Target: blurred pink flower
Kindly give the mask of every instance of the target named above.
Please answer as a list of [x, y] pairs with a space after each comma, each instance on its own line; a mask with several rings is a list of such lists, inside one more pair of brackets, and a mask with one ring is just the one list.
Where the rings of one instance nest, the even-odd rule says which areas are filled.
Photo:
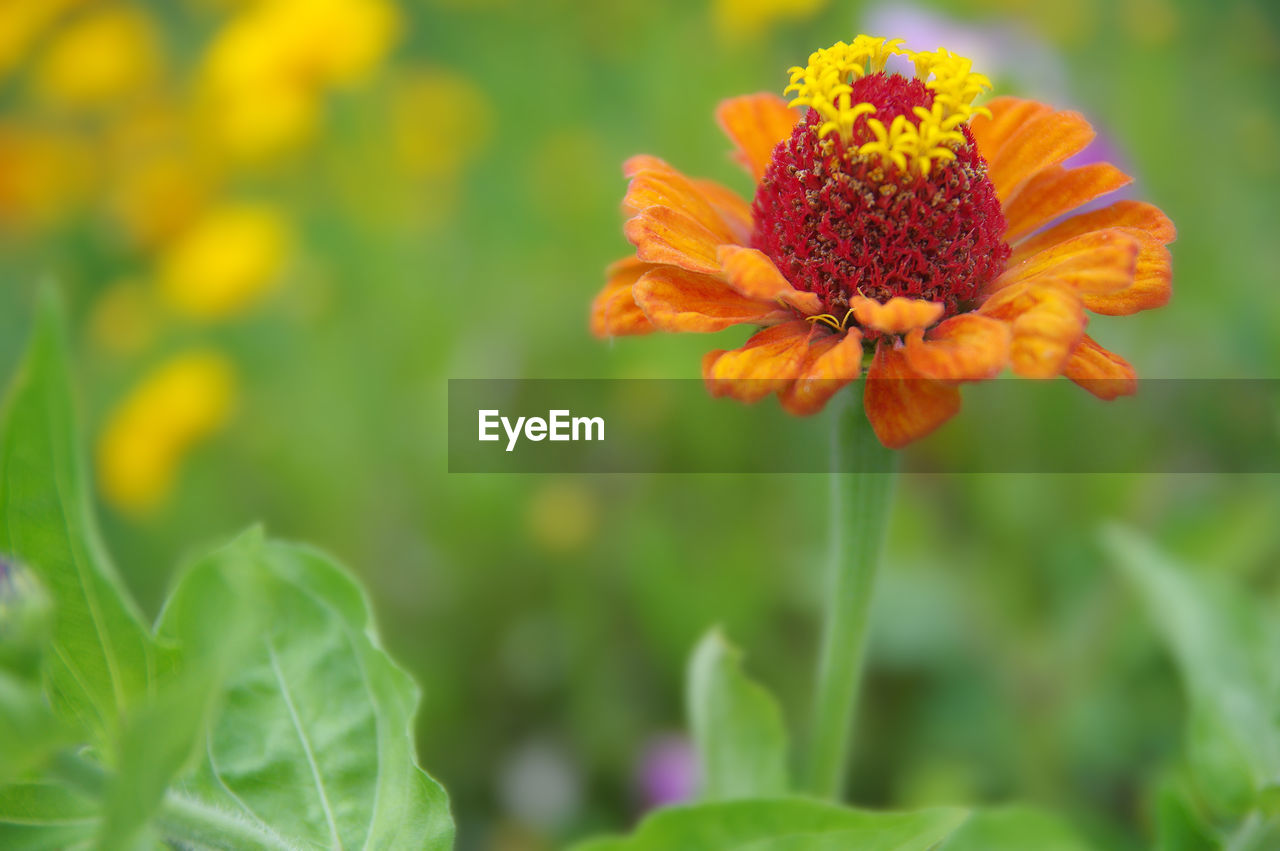
[[700, 786], [700, 774], [694, 749], [686, 736], [678, 734], [668, 734], [653, 738], [646, 744], [637, 767], [636, 782], [643, 810], [687, 802], [694, 798]]

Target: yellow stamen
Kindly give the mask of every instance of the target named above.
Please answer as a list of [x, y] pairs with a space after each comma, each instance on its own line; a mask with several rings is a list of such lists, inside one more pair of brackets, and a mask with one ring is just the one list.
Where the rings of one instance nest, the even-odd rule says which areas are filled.
[[830, 327], [837, 332], [845, 330], [848, 326], [850, 318], [853, 316], [854, 311], [850, 308], [842, 319], [837, 319], [833, 314], [822, 314], [805, 317], [805, 320], [811, 322], [820, 322]]
[[820, 314], [806, 317], [806, 321], [813, 323], [820, 322], [827, 325], [836, 331], [842, 330], [840, 322], [834, 315], [828, 314]]
[[914, 52], [901, 47], [902, 39], [890, 40], [860, 35], [850, 44], [842, 42], [810, 54], [808, 66], [789, 68], [790, 82], [783, 94], [796, 93], [789, 105], [812, 108], [823, 120], [818, 127], [819, 138], [835, 133], [847, 146], [854, 142], [854, 125], [858, 118], [876, 113], [872, 103], [852, 103], [852, 84], [866, 75], [882, 72], [889, 57], [903, 54], [915, 65], [916, 75], [934, 95], [931, 109], [914, 108], [915, 123], [901, 115], [886, 128], [882, 121], [868, 117], [864, 123], [873, 138], [855, 148], [859, 156], [878, 156], [885, 167], [892, 165], [905, 172], [914, 170], [927, 176], [935, 163], [956, 159], [955, 149], [966, 142], [960, 128], [975, 115], [992, 115], [986, 108], [973, 106], [973, 99], [992, 87], [988, 77], [972, 72], [972, 61], [943, 49], [931, 52]]

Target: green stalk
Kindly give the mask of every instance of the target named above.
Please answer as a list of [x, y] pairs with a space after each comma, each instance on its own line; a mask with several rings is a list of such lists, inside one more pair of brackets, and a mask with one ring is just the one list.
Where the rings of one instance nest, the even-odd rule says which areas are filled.
[[859, 381], [837, 398], [843, 401], [834, 408], [831, 446], [829, 558], [822, 640], [815, 692], [814, 715], [805, 790], [820, 797], [838, 801], [842, 795], [863, 664], [871, 605], [896, 473], [896, 455], [882, 446], [867, 420], [861, 402], [863, 382]]
[[[240, 851], [289, 851], [296, 846], [264, 824], [255, 822], [229, 810], [217, 808], [170, 790], [163, 798], [153, 818], [153, 823], [160, 836], [188, 849], [236, 849]], [[110, 775], [96, 762], [79, 753], [66, 750], [55, 755], [49, 766], [52, 775], [87, 798], [101, 799], [111, 779]]]

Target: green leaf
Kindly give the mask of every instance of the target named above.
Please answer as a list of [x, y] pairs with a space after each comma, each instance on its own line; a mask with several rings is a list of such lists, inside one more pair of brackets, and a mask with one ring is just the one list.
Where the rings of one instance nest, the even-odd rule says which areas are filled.
[[60, 311], [53, 297], [46, 297], [26, 359], [9, 399], [0, 430], [0, 552], [24, 561], [52, 596], [55, 612], [52, 653], [46, 663], [47, 683], [59, 714], [85, 728], [92, 743], [104, 745], [129, 703], [146, 692], [166, 662], [165, 653], [158, 648], [101, 546], [92, 514], [70, 396]]
[[700, 641], [691, 658], [688, 674], [688, 713], [702, 773], [702, 799], [709, 801], [780, 796], [786, 793], [788, 787], [786, 774], [787, 740], [781, 713], [775, 700], [764, 688], [749, 679], [742, 671], [741, 652], [729, 643], [717, 629], [713, 629]]
[[103, 851], [128, 847], [151, 821], [175, 777], [190, 759], [196, 745], [201, 742], [206, 716], [218, 680], [212, 671], [205, 682], [194, 672], [165, 684], [156, 696], [132, 711], [124, 718], [116, 748], [118, 759], [104, 791], [101, 827], [95, 844]]
[[1055, 815], [1024, 807], [1009, 807], [976, 812], [956, 834], [941, 847], [940, 851], [1041, 851], [1089, 851], [1091, 846], [1083, 842], [1067, 823]]
[[952, 808], [938, 808], [904, 813], [859, 811], [805, 798], [779, 798], [711, 803], [661, 810], [644, 820], [630, 837], [595, 839], [575, 846], [574, 851], [799, 851], [832, 851], [855, 848], [864, 851], [926, 851], [947, 838], [966, 820], [967, 810]]
[[411, 728], [418, 697], [416, 687], [379, 647], [362, 590], [343, 570], [322, 554], [304, 547], [266, 541], [252, 531], [193, 566], [176, 589], [163, 614], [158, 633], [168, 639], [193, 641], [248, 611], [269, 611], [270, 619], [242, 647], [226, 672], [226, 690], [206, 732], [206, 746], [197, 766], [166, 795], [157, 820], [163, 834], [191, 839], [195, 833], [214, 847], [450, 848], [454, 832], [444, 791], [415, 764]]
[[1156, 794], [1156, 841], [1155, 846], [1158, 851], [1217, 851], [1221, 846], [1213, 838], [1189, 800], [1183, 785], [1173, 777], [1167, 777], [1161, 782]]
[[15, 676], [0, 668], [0, 784], [15, 781], [42, 765], [64, 740], [64, 730], [48, 704], [38, 684]]
[[28, 851], [55, 851], [85, 845], [98, 829], [97, 804], [70, 790], [64, 785], [49, 783], [22, 783], [0, 788], [0, 848]]
[[1275, 620], [1264, 620], [1257, 607], [1225, 586], [1172, 561], [1140, 536], [1124, 529], [1110, 529], [1104, 540], [1143, 601], [1150, 615], [1178, 663], [1190, 701], [1187, 750], [1191, 781], [1212, 815], [1220, 820], [1237, 820], [1259, 805], [1263, 792], [1280, 777], [1280, 725], [1276, 724], [1280, 701], [1280, 669], [1274, 664], [1280, 650]]
[[[104, 850], [124, 846], [153, 818], [171, 784], [197, 750], [204, 753], [204, 736], [214, 705], [231, 672], [254, 640], [259, 639], [270, 615], [260, 573], [255, 561], [263, 543], [261, 533], [257, 529], [241, 537], [240, 542], [207, 554], [182, 571], [180, 583], [168, 600], [159, 628], [164, 639], [179, 651], [177, 669], [161, 686], [155, 695], [126, 715], [121, 726], [115, 775], [108, 782], [103, 809], [104, 819], [97, 845]], [[225, 550], [241, 549], [239, 556], [228, 558]]]
[[17, 781], [42, 765], [63, 742], [65, 732], [44, 695], [41, 681], [43, 660], [52, 624], [52, 610], [47, 596], [27, 568], [0, 559], [0, 784]]
[[[143, 624], [97, 541], [75, 442], [58, 311], [47, 305], [0, 431], [0, 551], [18, 556], [53, 597], [53, 625], [45, 630], [10, 584], [0, 587], [0, 614], [4, 614], [0, 638], [20, 638], [0, 648], [0, 734], [19, 737], [41, 720], [40, 708], [50, 702], [75, 724], [61, 725], [78, 745], [53, 754], [39, 778], [0, 787], [0, 848], [98, 848], [113, 851], [159, 847], [261, 849], [332, 847], [448, 849], [454, 836], [445, 793], [415, 765], [411, 729], [418, 694], [412, 681], [380, 650], [360, 587], [326, 557], [305, 548], [267, 542], [254, 530], [191, 566], [171, 597], [154, 636]], [[0, 755], [32, 762], [28, 754], [6, 744]]]

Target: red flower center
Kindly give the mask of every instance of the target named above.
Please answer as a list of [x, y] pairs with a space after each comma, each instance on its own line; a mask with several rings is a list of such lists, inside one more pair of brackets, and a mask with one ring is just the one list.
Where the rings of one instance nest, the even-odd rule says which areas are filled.
[[[972, 307], [981, 287], [1002, 272], [1011, 251], [1002, 238], [1005, 222], [997, 195], [967, 127], [962, 128], [966, 143], [954, 148], [956, 159], [935, 162], [927, 175], [882, 164], [880, 156], [858, 154], [858, 146], [873, 139], [864, 115], [855, 120], [850, 144], [834, 134], [819, 138], [820, 116], [811, 109], [789, 138], [778, 145], [754, 197], [752, 246], [768, 255], [794, 287], [822, 297], [825, 311], [838, 318], [845, 316], [850, 297], [860, 294], [883, 302], [896, 295], [945, 303], [947, 317]], [[877, 108], [873, 117], [888, 127], [899, 114], [914, 123], [913, 107], [931, 108], [934, 94], [919, 80], [877, 72], [852, 82], [851, 103], [869, 103]]]

